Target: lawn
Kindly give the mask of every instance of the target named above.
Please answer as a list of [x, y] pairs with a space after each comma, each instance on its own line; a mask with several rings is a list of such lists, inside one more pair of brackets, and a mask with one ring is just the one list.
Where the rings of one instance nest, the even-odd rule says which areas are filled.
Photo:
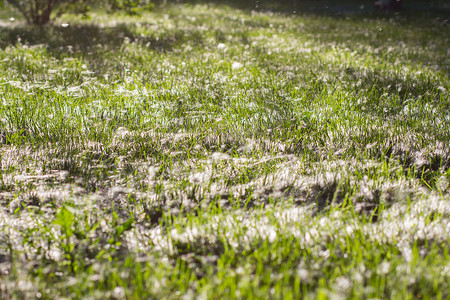
[[275, 299], [339, 299], [343, 298], [448, 299], [450, 291], [450, 28], [444, 11], [406, 7], [401, 13], [373, 12], [372, 7], [350, 9], [285, 12], [239, 9], [232, 6], [199, 4], [195, 5], [168, 5], [141, 16], [108, 15], [96, 10], [89, 20], [67, 14], [46, 27], [27, 26], [18, 15], [4, 9], [0, 16], [0, 299], [115, 298], [197, 299], [242, 298]]

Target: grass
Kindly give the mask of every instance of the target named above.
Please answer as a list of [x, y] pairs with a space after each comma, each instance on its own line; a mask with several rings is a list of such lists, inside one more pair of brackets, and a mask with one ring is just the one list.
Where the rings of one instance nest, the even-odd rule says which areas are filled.
[[215, 298], [325, 299], [346, 298], [445, 299], [449, 296], [450, 258], [450, 174], [449, 21], [438, 15], [419, 13], [411, 9], [398, 14], [350, 11], [341, 15], [299, 12], [295, 15], [264, 11], [248, 11], [220, 5], [168, 5], [142, 17], [108, 16], [97, 11], [90, 20], [66, 15], [48, 27], [31, 27], [4, 11], [0, 29], [0, 134], [1, 142], [0, 243], [0, 298]]

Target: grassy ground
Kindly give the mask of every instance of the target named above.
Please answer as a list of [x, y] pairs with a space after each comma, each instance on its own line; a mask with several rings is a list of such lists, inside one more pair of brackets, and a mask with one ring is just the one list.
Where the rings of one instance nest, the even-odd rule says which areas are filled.
[[449, 56], [450, 32], [447, 20], [427, 14], [351, 12], [339, 16], [312, 14], [285, 15], [271, 12], [253, 12], [221, 6], [167, 6], [143, 17], [105, 16], [97, 12], [89, 21], [66, 15], [48, 27], [29, 27], [17, 17], [13, 23], [5, 13], [0, 25], [0, 137], [1, 141], [0, 244], [0, 298], [268, 298], [273, 299], [312, 298], [423, 298], [446, 299], [450, 291], [450, 145]]

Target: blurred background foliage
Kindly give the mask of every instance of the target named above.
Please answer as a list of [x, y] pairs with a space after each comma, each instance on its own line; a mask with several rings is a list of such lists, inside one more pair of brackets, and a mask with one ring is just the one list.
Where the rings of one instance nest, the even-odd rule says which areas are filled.
[[69, 12], [77, 14], [86, 15], [90, 11], [93, 6], [106, 8], [109, 12], [122, 11], [128, 14], [133, 15], [139, 14], [147, 10], [150, 10], [154, 7], [150, 0], [103, 0], [99, 1], [85, 0], [0, 0], [0, 8], [8, 4], [19, 12], [25, 19], [28, 23], [33, 24], [41, 25], [49, 23], [52, 19], [57, 17], [64, 13]]
[[[160, 8], [173, 4], [212, 4], [230, 6], [241, 9], [260, 10], [269, 10], [292, 13], [313, 13], [338, 15], [359, 12], [374, 12], [378, 11], [375, 6], [376, 0], [342, 0], [338, 1], [326, 0], [102, 0], [98, 1], [90, 0], [0, 0], [0, 8], [1, 6], [4, 14], [8, 9], [8, 5], [14, 7], [23, 14], [29, 23], [47, 23], [51, 18], [55, 18], [65, 12], [70, 12], [85, 15], [92, 9], [104, 9], [110, 12], [124, 12], [131, 15], [139, 14], [147, 10], [151, 10], [155, 5]], [[411, 12], [425, 14], [429, 13], [442, 15], [446, 16], [450, 15], [450, 1], [446, 0], [402, 0], [402, 10], [405, 14]], [[30, 11], [36, 15], [36, 9], [31, 8], [36, 8], [43, 7], [38, 10], [45, 13], [46, 7], [53, 7], [51, 16], [45, 17], [42, 19], [30, 17]]]
[[[282, 10], [286, 9], [301, 8], [307, 9], [308, 8], [320, 9], [355, 8], [361, 8], [361, 6], [374, 9], [376, 0], [342, 0], [338, 1], [326, 0], [152, 0], [156, 5], [175, 3], [181, 4], [186, 3], [210, 3], [223, 4], [241, 8], [260, 9], [278, 9]], [[419, 8], [417, 7], [425, 8], [446, 9], [450, 9], [450, 1], [444, 0], [402, 0], [403, 4], [405, 8]]]

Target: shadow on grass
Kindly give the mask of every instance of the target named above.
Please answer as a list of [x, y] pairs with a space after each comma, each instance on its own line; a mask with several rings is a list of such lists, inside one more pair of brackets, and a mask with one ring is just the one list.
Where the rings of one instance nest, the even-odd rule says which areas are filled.
[[150, 35], [139, 35], [133, 30], [137, 25], [124, 23], [109, 27], [104, 27], [93, 24], [77, 24], [66, 27], [51, 25], [42, 26], [24, 25], [20, 25], [8, 27], [3, 27], [0, 33], [0, 48], [4, 49], [7, 46], [19, 43], [30, 45], [45, 45], [50, 54], [57, 58], [65, 54], [74, 52], [78, 52], [83, 55], [97, 53], [100, 49], [119, 50], [124, 42], [138, 42], [160, 51], [171, 51], [175, 46], [188, 40], [195, 43], [202, 43], [202, 37], [194, 32], [187, 32], [181, 29], [176, 29], [166, 33], [164, 36]]
[[[186, 43], [194, 47], [203, 45], [204, 36], [197, 30], [187, 30], [183, 28], [176, 28], [162, 32], [156, 32], [145, 35], [139, 33], [136, 24], [120, 23], [112, 27], [93, 24], [75, 24], [65, 27], [55, 25], [37, 26], [22, 24], [12, 26], [0, 27], [0, 50], [19, 44], [30, 46], [40, 45], [44, 47], [46, 52], [45, 56], [53, 57], [58, 60], [75, 57], [80, 57], [89, 65], [89, 69], [94, 72], [96, 77], [101, 78], [106, 74], [113, 74], [123, 80], [126, 68], [123, 58], [126, 45], [132, 43], [142, 46], [141, 49], [145, 51], [156, 51], [162, 53], [170, 52]], [[18, 69], [23, 68], [26, 72], [28, 77], [37, 76], [39, 77], [42, 71], [34, 72], [34, 68], [28, 66], [29, 62], [22, 60], [18, 60], [14, 62]], [[65, 84], [75, 84], [84, 82], [79, 72], [75, 72], [73, 76], [65, 77]], [[142, 54], [134, 55], [132, 50], [127, 52], [127, 59], [137, 64], [142, 64]], [[140, 23], [141, 26], [150, 26], [150, 24]]]

